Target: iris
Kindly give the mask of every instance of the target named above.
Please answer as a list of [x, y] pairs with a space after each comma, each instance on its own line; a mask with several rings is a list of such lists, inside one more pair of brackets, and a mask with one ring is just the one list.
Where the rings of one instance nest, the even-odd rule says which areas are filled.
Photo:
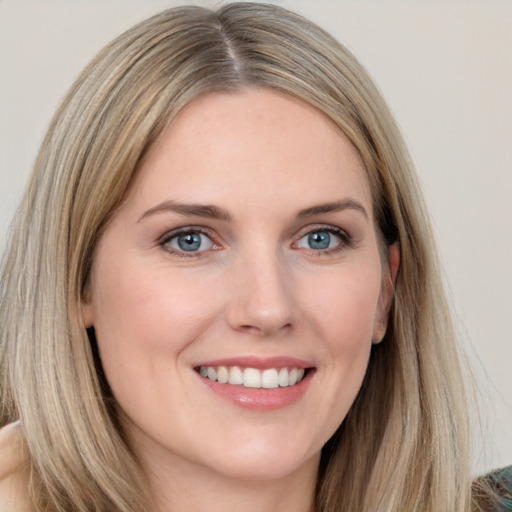
[[198, 233], [187, 233], [181, 235], [177, 237], [177, 241], [178, 245], [182, 250], [187, 251], [194, 251], [199, 249], [201, 245], [201, 235]]
[[313, 232], [308, 235], [308, 241], [309, 245], [312, 249], [316, 249], [321, 250], [329, 248], [331, 239], [330, 234], [324, 231], [318, 232]]

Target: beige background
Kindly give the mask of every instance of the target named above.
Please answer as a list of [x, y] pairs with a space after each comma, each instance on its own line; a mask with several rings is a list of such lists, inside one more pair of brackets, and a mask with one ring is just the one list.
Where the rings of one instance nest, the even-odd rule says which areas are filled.
[[[512, 336], [509, 322], [512, 316], [512, 68], [512, 0], [283, 0], [274, 2], [303, 13], [333, 33], [352, 50], [370, 70], [395, 113], [411, 148], [432, 212], [461, 336], [475, 367], [483, 399], [484, 443], [476, 441], [475, 473], [512, 462]], [[177, 2], [165, 0], [0, 0], [0, 253], [4, 248], [8, 225], [46, 127], [59, 100], [84, 65], [105, 43], [135, 22]], [[202, 1], [198, 4], [212, 5], [217, 2]]]

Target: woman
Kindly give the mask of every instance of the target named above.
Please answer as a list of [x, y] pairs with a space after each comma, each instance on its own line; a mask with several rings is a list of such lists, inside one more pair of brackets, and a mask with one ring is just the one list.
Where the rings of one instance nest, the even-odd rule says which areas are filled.
[[131, 29], [106, 47], [76, 81], [50, 126], [16, 220], [3, 269], [0, 317], [2, 374], [2, 451], [0, 500], [8, 510], [66, 511], [213, 510], [439, 510], [468, 511], [480, 501], [491, 509], [500, 505], [485, 481], [471, 496], [467, 408], [454, 336], [440, 280], [428, 220], [406, 150], [388, 110], [365, 71], [343, 47], [305, 19], [272, 5], [230, 4], [215, 11], [192, 7], [169, 10]]

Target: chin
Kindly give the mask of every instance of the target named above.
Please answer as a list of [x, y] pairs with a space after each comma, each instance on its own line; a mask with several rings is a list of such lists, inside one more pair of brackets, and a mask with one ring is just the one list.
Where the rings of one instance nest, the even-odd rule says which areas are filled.
[[216, 472], [230, 478], [255, 482], [262, 481], [279, 480], [301, 471], [306, 471], [310, 468], [314, 468], [313, 472], [315, 473], [320, 459], [320, 450], [311, 455], [297, 448], [286, 450], [282, 446], [261, 446], [261, 440], [248, 443], [240, 449], [232, 449], [221, 454], [211, 455], [216, 464], [210, 464], [211, 468]]

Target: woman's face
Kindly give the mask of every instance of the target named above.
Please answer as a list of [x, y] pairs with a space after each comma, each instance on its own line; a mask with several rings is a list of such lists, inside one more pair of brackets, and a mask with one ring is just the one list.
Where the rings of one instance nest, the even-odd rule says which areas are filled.
[[211, 93], [193, 101], [175, 119], [144, 160], [127, 200], [113, 217], [98, 244], [83, 315], [87, 326], [94, 325], [103, 367], [132, 445], [147, 466], [196, 468], [243, 479], [277, 478], [317, 465], [320, 450], [345, 417], [359, 389], [367, 367], [372, 342], [379, 342], [384, 333], [390, 291], [388, 263], [381, 263], [369, 186], [360, 156], [345, 136], [316, 110], [294, 98], [259, 88], [234, 94]]

